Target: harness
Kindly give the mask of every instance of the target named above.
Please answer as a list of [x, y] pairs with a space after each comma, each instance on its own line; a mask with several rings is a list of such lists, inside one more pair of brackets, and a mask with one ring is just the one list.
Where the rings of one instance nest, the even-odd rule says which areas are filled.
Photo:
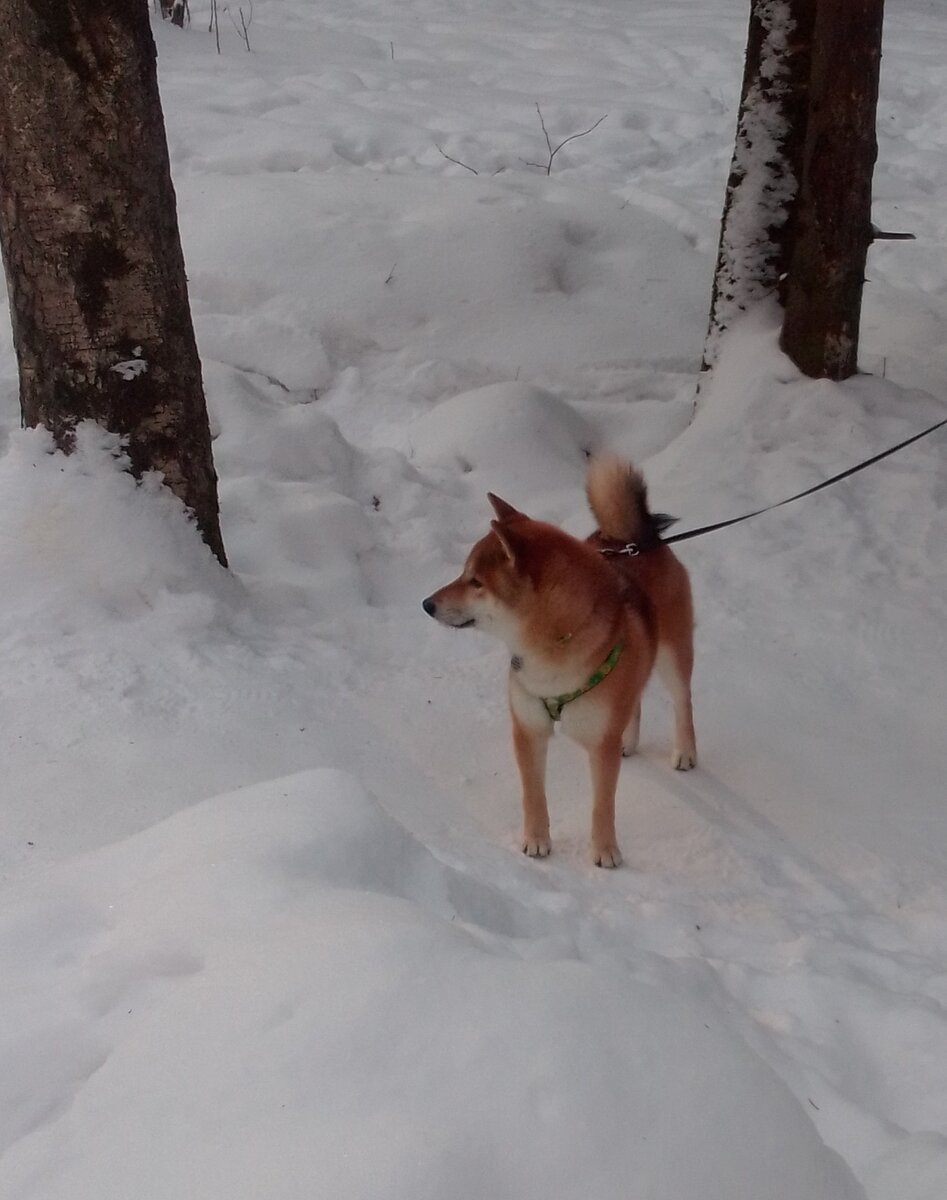
[[614, 646], [602, 664], [587, 680], [584, 685], [573, 692], [549, 698], [540, 698], [551, 720], [555, 722], [561, 719], [563, 709], [566, 705], [590, 691], [605, 679], [611, 672], [619, 661], [623, 648], [623, 643], [620, 639]]

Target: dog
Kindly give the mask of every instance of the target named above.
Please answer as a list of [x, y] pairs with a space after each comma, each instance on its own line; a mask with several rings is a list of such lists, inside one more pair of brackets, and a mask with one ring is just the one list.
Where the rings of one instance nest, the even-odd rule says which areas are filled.
[[487, 495], [495, 514], [490, 531], [471, 548], [460, 576], [422, 601], [425, 613], [454, 628], [476, 628], [503, 639], [510, 651], [509, 698], [515, 755], [522, 784], [523, 827], [521, 848], [528, 857], [546, 857], [551, 849], [545, 778], [548, 743], [556, 723], [588, 752], [593, 792], [591, 835], [592, 858], [597, 867], [617, 867], [622, 861], [615, 830], [615, 794], [621, 758], [636, 751], [639, 736], [641, 693], [655, 666], [671, 697], [674, 709], [673, 768], [686, 771], [697, 764], [691, 693], [693, 657], [693, 604], [687, 570], [660, 537], [672, 518], [649, 511], [644, 477], [628, 462], [609, 456], [591, 462], [585, 491], [598, 528], [585, 542], [548, 523], [534, 520], [493, 494]]

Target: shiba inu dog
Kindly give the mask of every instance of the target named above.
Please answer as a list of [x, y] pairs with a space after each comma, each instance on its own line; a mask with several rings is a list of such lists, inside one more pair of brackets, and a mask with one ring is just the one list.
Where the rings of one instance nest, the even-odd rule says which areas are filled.
[[605, 457], [590, 464], [586, 495], [599, 528], [584, 542], [547, 523], [535, 521], [495, 495], [488, 496], [495, 513], [490, 532], [472, 547], [460, 576], [423, 600], [424, 611], [442, 623], [457, 628], [475, 627], [503, 639], [510, 651], [509, 697], [515, 755], [522, 783], [523, 853], [539, 858], [550, 854], [551, 845], [545, 782], [547, 744], [556, 724], [588, 751], [593, 791], [591, 847], [595, 865], [614, 868], [622, 862], [615, 831], [615, 793], [621, 758], [637, 749], [642, 691], [655, 665], [672, 699], [676, 718], [671, 765], [685, 771], [697, 763], [692, 711], [693, 611], [688, 572], [659, 536], [671, 519], [649, 511], [644, 479], [629, 462]]

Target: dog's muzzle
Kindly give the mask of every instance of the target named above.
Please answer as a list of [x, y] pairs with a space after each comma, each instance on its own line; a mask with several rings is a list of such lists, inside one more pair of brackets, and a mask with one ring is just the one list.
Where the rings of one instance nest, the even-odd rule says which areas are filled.
[[453, 628], [466, 628], [474, 626], [476, 622], [475, 618], [462, 618], [456, 609], [448, 608], [439, 610], [437, 603], [433, 597], [429, 597], [422, 601], [422, 607], [427, 614], [441, 623]]

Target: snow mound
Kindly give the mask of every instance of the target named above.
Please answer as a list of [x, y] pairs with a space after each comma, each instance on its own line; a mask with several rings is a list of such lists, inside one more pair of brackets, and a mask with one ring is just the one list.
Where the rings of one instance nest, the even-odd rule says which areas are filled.
[[342, 435], [334, 419], [323, 410], [310, 391], [289, 392], [283, 384], [258, 373], [211, 362], [208, 372], [208, 395], [215, 410], [226, 410], [227, 416], [215, 441], [215, 459], [227, 467], [220, 484], [222, 522], [227, 530], [230, 561], [254, 595], [324, 615], [369, 598], [361, 558], [374, 548], [375, 536], [365, 509], [371, 502], [371, 488], [364, 481], [368, 461]]
[[0, 460], [0, 505], [5, 516], [0, 531], [0, 567], [4, 581], [4, 606], [8, 630], [40, 624], [69, 633], [94, 625], [103, 618], [129, 620], [156, 609], [175, 610], [186, 622], [211, 619], [221, 599], [234, 592], [234, 581], [221, 570], [191, 524], [182, 520], [182, 504], [152, 475], [138, 482], [130, 475], [117, 438], [90, 422], [78, 428], [74, 454], [67, 456], [57, 451], [47, 430], [31, 429], [11, 434], [6, 452]]
[[[512, 498], [530, 496], [534, 502], [547, 493], [557, 493], [580, 484], [596, 439], [592, 427], [568, 403], [537, 387], [516, 382], [486, 386], [451, 397], [414, 422], [405, 434], [409, 453], [417, 462], [478, 475], [477, 484]], [[555, 495], [548, 496], [549, 503], [556, 503]]]
[[[408, 347], [420, 361], [433, 359], [469, 365], [485, 383], [499, 373], [567, 382], [576, 392], [592, 389], [607, 363], [624, 372], [638, 361], [694, 364], [694, 334], [704, 322], [704, 284], [710, 265], [672, 223], [661, 205], [657, 214], [612, 195], [581, 191], [521, 171], [496, 177], [431, 177], [430, 170], [446, 165], [427, 132], [412, 131], [422, 163], [403, 171], [394, 145], [383, 145], [367, 164], [361, 139], [350, 155], [366, 170], [353, 176], [355, 164], [344, 170], [274, 172], [269, 147], [278, 127], [267, 124], [265, 159], [248, 153], [241, 131], [241, 170], [226, 161], [203, 164], [208, 171], [177, 178], [198, 341], [203, 355], [271, 375], [291, 390], [331, 386], [339, 366]], [[273, 296], [273, 278], [281, 280], [282, 294]]]
[[651, 1200], [853, 1200], [864, 1195], [785, 1086], [719, 1018], [682, 989], [647, 982], [616, 966], [595, 966], [533, 945], [524, 961], [517, 941], [479, 927], [449, 901], [454, 871], [436, 860], [347, 774], [319, 769], [206, 801], [131, 839], [61, 867], [39, 888], [22, 889], [0, 923], [0, 967], [9, 982], [1, 1025], [3, 1110], [13, 1115], [0, 1192], [27, 1200], [99, 1200], [103, 1196], [310, 1200], [313, 1195], [390, 1200], [646, 1196]]

